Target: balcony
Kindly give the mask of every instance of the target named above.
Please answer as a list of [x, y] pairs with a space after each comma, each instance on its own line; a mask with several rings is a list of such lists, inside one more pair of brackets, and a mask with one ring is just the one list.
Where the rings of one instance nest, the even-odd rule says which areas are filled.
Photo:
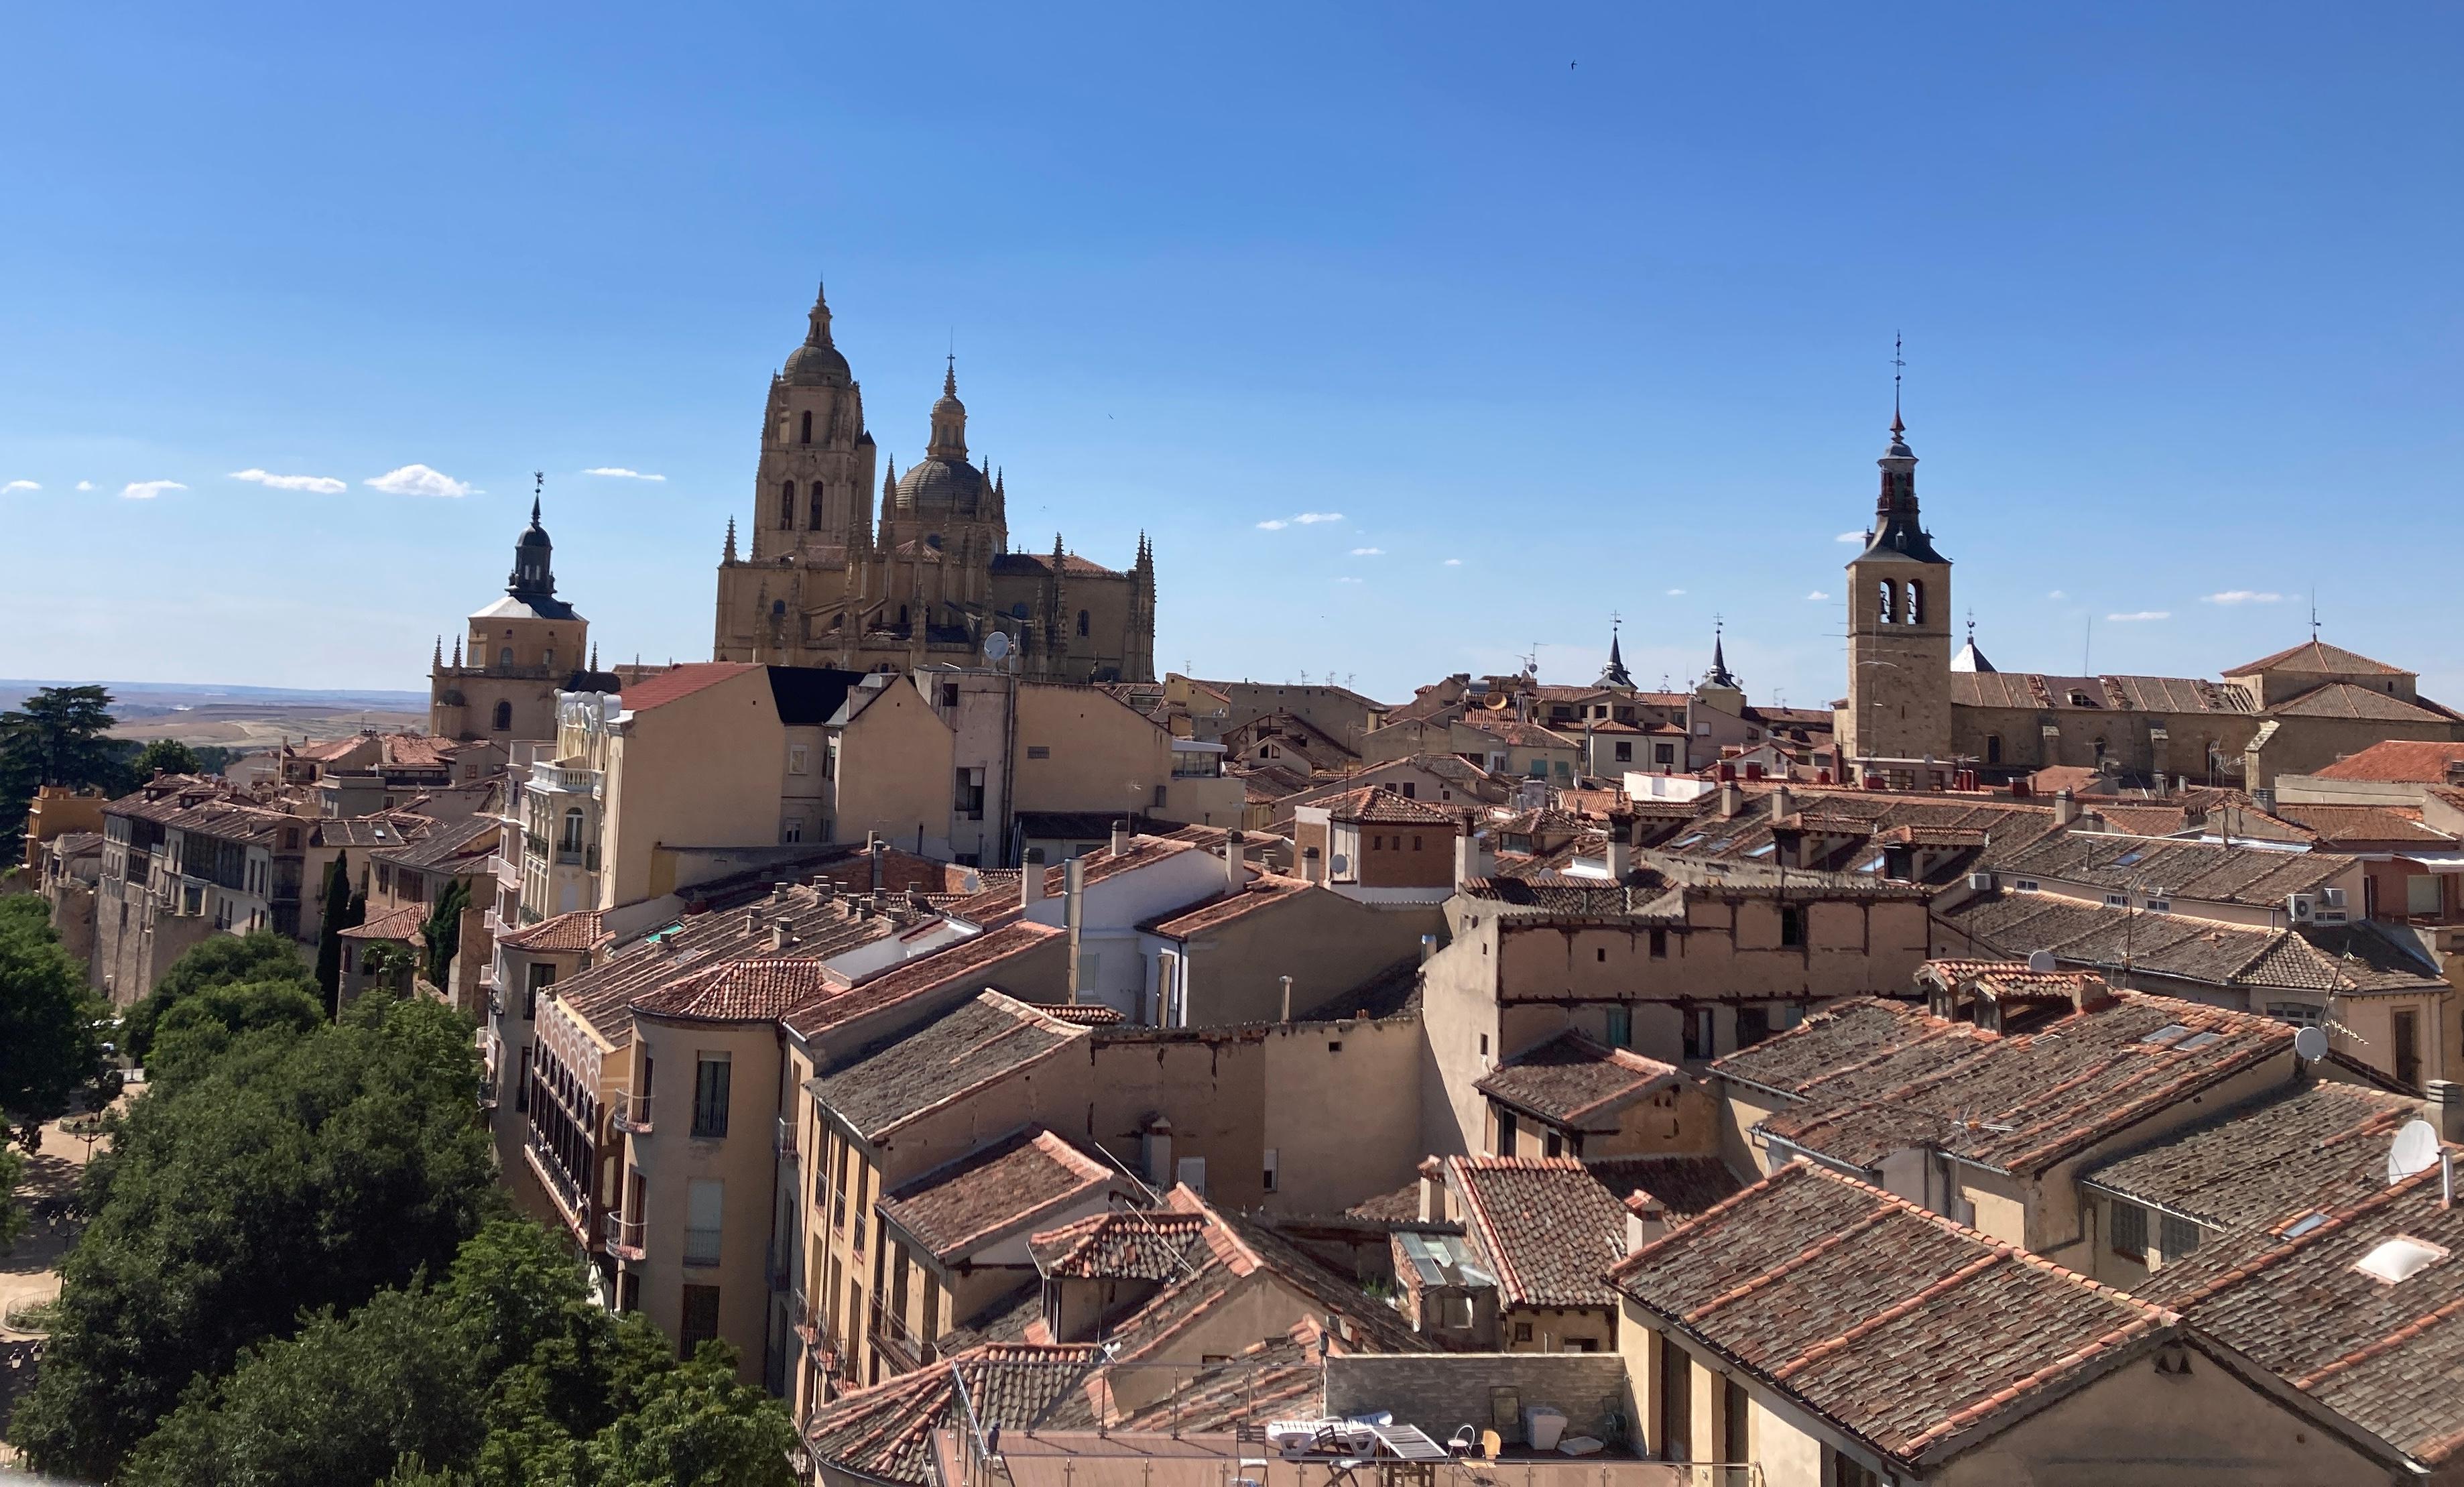
[[645, 1223], [637, 1219], [627, 1219], [619, 1213], [609, 1213], [605, 1220], [607, 1252], [620, 1260], [637, 1262], [645, 1258]]
[[618, 1130], [636, 1136], [647, 1136], [653, 1133], [651, 1115], [651, 1097], [625, 1092], [611, 1096], [610, 1112], [611, 1124]]
[[589, 1196], [564, 1170], [562, 1165], [535, 1125], [525, 1127], [525, 1157], [545, 1190], [576, 1235], [587, 1242], [590, 1238], [587, 1220]]
[[688, 1227], [685, 1231], [683, 1263], [689, 1266], [715, 1267], [723, 1261], [723, 1230], [716, 1228]]
[[902, 1316], [888, 1310], [877, 1297], [869, 1303], [871, 1339], [876, 1348], [898, 1365], [896, 1371], [908, 1371], [928, 1365], [937, 1361], [937, 1351], [931, 1341], [917, 1339]]
[[799, 1153], [795, 1126], [791, 1117], [781, 1115], [775, 1119], [774, 1150], [778, 1156], [793, 1163], [799, 1159]]
[[531, 767], [529, 788], [544, 792], [598, 798], [602, 791], [601, 773], [595, 769], [563, 767], [548, 762], [535, 762]]

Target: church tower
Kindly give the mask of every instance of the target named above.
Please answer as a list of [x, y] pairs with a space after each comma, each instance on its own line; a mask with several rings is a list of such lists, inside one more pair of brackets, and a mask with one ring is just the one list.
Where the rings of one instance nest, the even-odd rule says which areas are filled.
[[831, 338], [831, 311], [818, 289], [804, 342], [791, 353], [773, 379], [766, 407], [759, 470], [751, 559], [758, 564], [792, 553], [803, 561], [843, 562], [849, 548], [864, 546], [870, 534], [870, 506], [875, 476], [875, 445], [864, 423], [860, 387]]
[[542, 524], [540, 501], [536, 496], [529, 524], [517, 537], [503, 596], [468, 616], [466, 663], [463, 637], [457, 636], [452, 662], [444, 660], [441, 640], [431, 669], [430, 733], [465, 741], [487, 739], [501, 743], [556, 737], [556, 691], [588, 689], [595, 681], [585, 663], [588, 623], [569, 603], [557, 597], [551, 539]]
[[1847, 565], [1849, 667], [1847, 704], [1840, 721], [1839, 741], [1843, 761], [1896, 761], [1900, 766], [1879, 766], [1865, 771], [1923, 785], [1907, 763], [1931, 758], [1948, 766], [1950, 753], [1950, 562], [1936, 550], [1921, 522], [1914, 475], [1917, 458], [1904, 439], [1904, 427], [1895, 409], [1889, 447], [1880, 459], [1881, 484], [1874, 523], [1864, 549]]

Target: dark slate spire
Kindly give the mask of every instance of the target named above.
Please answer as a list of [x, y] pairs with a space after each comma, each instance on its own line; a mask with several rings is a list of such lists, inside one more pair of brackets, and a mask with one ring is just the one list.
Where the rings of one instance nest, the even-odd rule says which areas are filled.
[[1877, 461], [1881, 473], [1872, 539], [1860, 558], [1894, 555], [1925, 563], [1948, 564], [1934, 548], [1922, 523], [1914, 480], [1914, 468], [1918, 461], [1905, 439], [1903, 422], [1895, 410], [1886, 454]]
[[1724, 651], [1724, 638], [1721, 625], [1715, 622], [1715, 638], [1711, 668], [1705, 679], [1707, 684], [1739, 690], [1740, 684], [1726, 664]]
[[1622, 660], [1618, 621], [1613, 619], [1612, 646], [1607, 664], [1595, 685], [1636, 690], [1637, 684]]

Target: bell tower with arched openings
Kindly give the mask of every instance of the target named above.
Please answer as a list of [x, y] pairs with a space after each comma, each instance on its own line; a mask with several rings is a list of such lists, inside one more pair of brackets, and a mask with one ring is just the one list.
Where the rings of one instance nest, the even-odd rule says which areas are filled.
[[1868, 773], [1913, 774], [1906, 764], [1930, 758], [1950, 765], [1950, 562], [1935, 549], [1920, 520], [1914, 475], [1917, 459], [1904, 438], [1904, 427], [1895, 409], [1889, 447], [1880, 459], [1881, 484], [1874, 523], [1863, 550], [1847, 565], [1849, 674], [1846, 704], [1838, 732], [1845, 779], [1864, 761], [1879, 762]]

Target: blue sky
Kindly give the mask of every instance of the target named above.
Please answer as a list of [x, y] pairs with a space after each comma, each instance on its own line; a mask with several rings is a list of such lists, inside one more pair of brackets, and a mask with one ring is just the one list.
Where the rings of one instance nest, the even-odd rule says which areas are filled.
[[[705, 657], [722, 529], [747, 510], [762, 393], [824, 274], [877, 440], [912, 461], [954, 337], [974, 445], [1007, 471], [1014, 542], [1126, 565], [1142, 527], [1157, 547], [1160, 666], [1257, 678], [1337, 676], [1390, 698], [1448, 670], [1502, 669], [1536, 642], [1544, 678], [1590, 679], [1615, 610], [1645, 682], [1700, 672], [1716, 612], [1753, 695], [1808, 705], [1839, 692], [1842, 535], [1865, 521], [1889, 409], [1891, 335], [1907, 335], [1906, 408], [1925, 510], [1987, 650], [2004, 669], [2075, 670], [2091, 625], [2096, 671], [2206, 675], [2302, 638], [2314, 584], [2329, 639], [2420, 670], [2431, 694], [2464, 702], [2464, 632], [2451, 618], [2458, 499], [2464, 14], [2431, 7], [1127, 7], [1114, 9], [935, 7], [11, 7], [0, 23], [10, 73], [0, 201], [0, 521], [17, 553], [0, 588], [0, 676], [419, 687], [432, 640], [499, 588], [536, 469], [545, 470], [560, 579], [610, 658]], [[462, 497], [395, 494], [365, 483], [415, 464], [472, 489]], [[268, 488], [241, 470], [343, 482], [340, 492]]]

